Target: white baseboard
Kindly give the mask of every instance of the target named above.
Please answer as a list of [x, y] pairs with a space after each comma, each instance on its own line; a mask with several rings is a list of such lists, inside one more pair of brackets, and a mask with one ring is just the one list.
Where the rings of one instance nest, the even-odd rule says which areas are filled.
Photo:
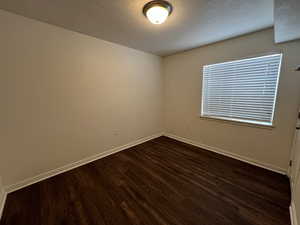
[[2, 193], [0, 193], [0, 221], [2, 216], [2, 215], [4, 208], [5, 203], [7, 194], [6, 192], [2, 191]]
[[38, 175], [34, 177], [28, 178], [15, 184], [3, 187], [6, 193], [10, 193], [30, 185], [62, 173], [81, 166], [102, 158], [118, 152], [129, 148], [145, 142], [161, 136], [164, 134], [162, 133], [157, 133], [159, 134], [152, 135], [129, 143], [106, 151], [89, 157], [83, 159], [76, 162], [71, 163], [61, 167]]
[[295, 205], [293, 201], [292, 202], [290, 208], [290, 215], [291, 221], [291, 225], [298, 225], [296, 211]]
[[201, 148], [205, 150], [207, 150], [220, 154], [239, 160], [265, 169], [278, 173], [285, 175], [287, 174], [287, 171], [285, 169], [271, 165], [267, 163], [259, 162], [261, 161], [256, 160], [243, 156], [218, 148], [199, 143], [192, 140], [174, 135], [169, 133], [165, 133], [164, 136], [195, 146]]
[[158, 134], [152, 135], [132, 142], [122, 146], [111, 149], [106, 151], [83, 159], [76, 162], [71, 163], [61, 167], [38, 175], [34, 177], [28, 178], [15, 184], [10, 185], [4, 187], [5, 192], [8, 193], [18, 190], [22, 188], [38, 182], [54, 176], [89, 163], [107, 156], [148, 141], [155, 138], [159, 137], [163, 135], [176, 140], [189, 144], [199, 147], [203, 149], [215, 152], [244, 162], [260, 167], [282, 174], [286, 174], [286, 171], [284, 169], [280, 168], [245, 157], [214, 147], [195, 142], [189, 139], [180, 137], [172, 134], [166, 133], [160, 133]]

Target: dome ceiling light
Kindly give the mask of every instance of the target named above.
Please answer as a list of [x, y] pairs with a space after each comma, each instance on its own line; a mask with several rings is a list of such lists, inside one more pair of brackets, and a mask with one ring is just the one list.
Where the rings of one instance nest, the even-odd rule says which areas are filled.
[[167, 18], [172, 12], [173, 8], [171, 4], [169, 2], [162, 0], [156, 0], [149, 2], [145, 5], [143, 9], [143, 13], [148, 19], [151, 23], [156, 24], [161, 24], [165, 22]]

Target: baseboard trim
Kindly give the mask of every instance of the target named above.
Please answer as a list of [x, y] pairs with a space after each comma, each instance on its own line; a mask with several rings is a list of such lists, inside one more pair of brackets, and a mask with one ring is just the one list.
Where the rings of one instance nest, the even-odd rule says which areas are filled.
[[24, 180], [12, 185], [6, 186], [4, 188], [5, 193], [10, 193], [38, 182], [46, 179], [73, 169], [89, 163], [102, 158], [137, 145], [153, 139], [161, 136], [165, 136], [203, 149], [210, 151], [230, 157], [256, 166], [281, 174], [285, 175], [288, 173], [282, 168], [276, 167], [272, 165], [265, 163], [246, 157], [241, 156], [222, 149], [210, 146], [196, 142], [192, 140], [168, 133], [158, 133], [129, 143], [106, 151], [83, 159], [52, 170]]
[[1, 219], [4, 208], [6, 200], [7, 194], [7, 193], [3, 191], [3, 193], [1, 197], [0, 206], [0, 221]]
[[293, 201], [292, 202], [289, 208], [290, 211], [291, 225], [298, 225], [296, 211], [295, 205]]
[[222, 149], [210, 146], [196, 142], [192, 140], [168, 133], [165, 133], [164, 136], [195, 146], [203, 149], [206, 150], [210, 151], [226, 156], [254, 165], [271, 171], [285, 175], [287, 175], [287, 171], [285, 169], [278, 167], [265, 163], [246, 157], [238, 155]]
[[52, 170], [24, 180], [19, 182], [18, 183], [3, 187], [6, 193], [10, 193], [16, 191], [20, 189], [41, 181], [54, 176], [68, 171], [81, 166], [113, 154], [129, 148], [140, 144], [161, 136], [163, 135], [163, 133], [159, 133], [146, 137], [142, 138], [124, 145], [106, 151], [89, 157], [83, 159]]

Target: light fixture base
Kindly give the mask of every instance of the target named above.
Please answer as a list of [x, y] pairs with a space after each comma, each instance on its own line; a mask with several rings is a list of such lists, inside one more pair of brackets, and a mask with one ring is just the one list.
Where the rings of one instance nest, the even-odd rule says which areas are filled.
[[147, 16], [147, 14], [146, 14], [149, 9], [155, 6], [160, 6], [166, 8], [169, 12], [169, 14], [170, 16], [173, 10], [173, 9], [172, 5], [167, 1], [161, 0], [154, 0], [149, 2], [143, 7], [143, 13], [146, 18]]

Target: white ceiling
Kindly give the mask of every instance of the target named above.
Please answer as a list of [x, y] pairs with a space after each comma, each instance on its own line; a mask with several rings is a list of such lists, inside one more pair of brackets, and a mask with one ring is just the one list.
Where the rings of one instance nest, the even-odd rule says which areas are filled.
[[273, 26], [273, 0], [168, 0], [174, 6], [174, 11], [167, 21], [161, 25], [153, 25], [142, 15], [142, 9], [147, 0], [0, 0], [0, 8], [28, 17], [63, 27], [70, 30], [76, 31], [105, 40], [121, 44], [130, 47], [163, 56], [215, 42]]

